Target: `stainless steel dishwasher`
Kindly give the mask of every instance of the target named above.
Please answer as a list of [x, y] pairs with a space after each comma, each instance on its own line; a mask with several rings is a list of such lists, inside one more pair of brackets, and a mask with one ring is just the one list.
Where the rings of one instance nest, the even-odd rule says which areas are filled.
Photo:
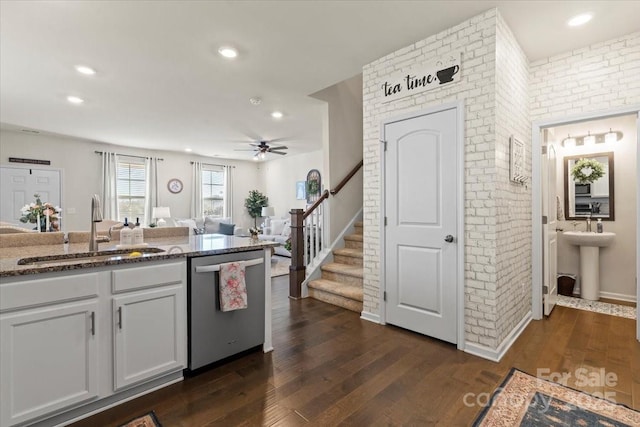
[[[264, 250], [255, 251], [189, 258], [188, 281], [188, 370], [194, 370], [233, 355], [263, 344], [265, 335], [265, 279]], [[245, 278], [247, 289], [247, 309], [224, 312], [220, 311], [219, 291], [220, 281], [217, 269], [220, 264], [235, 261], [245, 261]]]

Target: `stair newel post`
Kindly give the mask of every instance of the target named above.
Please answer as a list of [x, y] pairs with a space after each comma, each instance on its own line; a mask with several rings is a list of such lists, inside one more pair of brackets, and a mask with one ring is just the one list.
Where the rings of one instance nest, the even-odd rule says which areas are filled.
[[299, 299], [302, 297], [301, 286], [305, 278], [306, 270], [304, 263], [304, 231], [303, 227], [304, 221], [304, 210], [300, 209], [293, 209], [290, 211], [291, 219], [291, 262], [289, 278], [290, 278], [290, 284], [289, 297], [293, 299]]

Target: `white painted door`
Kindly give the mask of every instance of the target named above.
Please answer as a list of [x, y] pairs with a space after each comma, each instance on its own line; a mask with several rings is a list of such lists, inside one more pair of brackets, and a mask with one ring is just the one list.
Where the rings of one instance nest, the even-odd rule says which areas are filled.
[[59, 207], [61, 203], [61, 182], [59, 170], [30, 168], [24, 167], [1, 166], [0, 171], [0, 221], [4, 221], [14, 223], [18, 223], [21, 216], [20, 209], [25, 205], [35, 201], [34, 194], [39, 194], [42, 202], [49, 202]]
[[543, 290], [544, 315], [549, 316], [555, 305], [558, 297], [557, 280], [557, 211], [558, 207], [556, 186], [557, 174], [557, 160], [556, 149], [552, 141], [548, 141], [542, 156], [542, 190], [543, 198], [542, 205], [543, 217], [546, 218], [546, 224], [543, 218]]
[[168, 372], [180, 369], [186, 365], [181, 347], [185, 343], [182, 332], [186, 329], [180, 317], [180, 307], [186, 303], [183, 297], [182, 286], [173, 286], [151, 291], [137, 292], [113, 298], [114, 320], [114, 352], [115, 368], [114, 389], [118, 390]]
[[0, 425], [9, 426], [66, 408], [97, 397], [98, 391], [98, 361], [96, 327], [97, 301], [65, 304], [25, 311], [15, 314], [8, 314], [0, 317], [0, 334], [2, 341], [0, 356], [0, 374], [2, 379], [0, 389]]
[[417, 116], [384, 125], [384, 140], [388, 142], [385, 156], [385, 214], [387, 222], [385, 229], [385, 279], [386, 299], [385, 312], [386, 322], [452, 343], [457, 343], [457, 244], [456, 239], [457, 197], [457, 116], [455, 108]]

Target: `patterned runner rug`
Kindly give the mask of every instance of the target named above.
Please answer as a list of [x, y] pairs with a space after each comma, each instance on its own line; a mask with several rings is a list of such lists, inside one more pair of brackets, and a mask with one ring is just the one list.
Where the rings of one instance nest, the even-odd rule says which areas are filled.
[[538, 426], [560, 427], [569, 426], [608, 426], [612, 427], [635, 426], [640, 426], [640, 413], [623, 405], [614, 403], [543, 379], [536, 378], [516, 369], [512, 368], [504, 382], [494, 393], [489, 404], [476, 419], [473, 426], [525, 426], [529, 427]]
[[154, 412], [152, 411], [144, 415], [137, 417], [126, 423], [121, 425], [120, 427], [162, 427], [162, 426], [156, 417]]
[[597, 301], [591, 301], [573, 297], [558, 295], [557, 305], [561, 306], [610, 315], [632, 319], [636, 319], [636, 307], [620, 305]]

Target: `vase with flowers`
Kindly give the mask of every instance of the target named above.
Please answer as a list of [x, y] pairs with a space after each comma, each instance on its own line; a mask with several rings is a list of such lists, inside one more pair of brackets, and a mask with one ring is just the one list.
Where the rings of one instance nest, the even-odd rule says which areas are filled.
[[254, 241], [258, 241], [258, 234], [259, 234], [263, 231], [259, 228], [255, 227], [252, 227], [248, 229], [249, 232], [252, 240]]
[[61, 216], [61, 208], [50, 203], [41, 201], [40, 194], [34, 194], [35, 202], [28, 204], [21, 208], [21, 217], [19, 220], [23, 223], [27, 223], [36, 224], [34, 229], [42, 232], [49, 231], [59, 231], [60, 227], [59, 223]]

